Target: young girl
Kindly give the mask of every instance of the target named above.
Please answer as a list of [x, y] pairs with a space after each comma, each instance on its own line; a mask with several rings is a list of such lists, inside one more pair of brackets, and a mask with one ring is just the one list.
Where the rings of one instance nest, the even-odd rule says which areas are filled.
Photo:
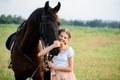
[[60, 53], [56, 56], [53, 57], [52, 62], [48, 62], [49, 66], [51, 69], [51, 80], [76, 80], [75, 77], [73, 70], [74, 63], [74, 59], [73, 58], [74, 52], [73, 48], [67, 45], [68, 42], [71, 37], [71, 34], [69, 30], [67, 29], [60, 29], [59, 32], [59, 40], [54, 41], [54, 43], [40, 52], [38, 55], [39, 56], [44, 55], [48, 52], [54, 48], [59, 47], [60, 47]]

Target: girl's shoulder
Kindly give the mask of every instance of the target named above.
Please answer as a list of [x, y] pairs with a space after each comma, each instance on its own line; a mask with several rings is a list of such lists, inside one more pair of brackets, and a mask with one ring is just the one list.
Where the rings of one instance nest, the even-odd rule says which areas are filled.
[[73, 56], [75, 54], [73, 48], [70, 46], [69, 46], [66, 51], [66, 52], [68, 56], [69, 57]]
[[74, 51], [72, 47], [70, 46], [68, 46], [67, 50], [70, 51]]

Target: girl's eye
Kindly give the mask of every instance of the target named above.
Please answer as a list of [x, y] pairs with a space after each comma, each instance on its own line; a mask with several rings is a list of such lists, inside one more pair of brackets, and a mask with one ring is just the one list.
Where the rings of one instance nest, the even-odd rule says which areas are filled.
[[63, 38], [66, 39], [66, 37]]

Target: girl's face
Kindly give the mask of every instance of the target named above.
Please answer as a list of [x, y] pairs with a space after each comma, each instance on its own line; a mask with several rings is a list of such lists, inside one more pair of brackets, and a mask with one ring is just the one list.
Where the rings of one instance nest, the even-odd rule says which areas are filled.
[[62, 32], [59, 34], [59, 38], [60, 42], [64, 44], [65, 46], [67, 42], [68, 42], [69, 38], [68, 34], [66, 32]]

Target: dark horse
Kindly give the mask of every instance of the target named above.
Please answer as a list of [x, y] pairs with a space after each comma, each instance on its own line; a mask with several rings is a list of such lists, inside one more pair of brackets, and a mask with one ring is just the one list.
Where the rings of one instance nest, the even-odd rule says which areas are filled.
[[[16, 31], [15, 35], [14, 36], [14, 43], [13, 47], [11, 51], [11, 58], [12, 68], [14, 72], [15, 79], [18, 80], [25, 80], [30, 77], [32, 77], [33, 80], [50, 80], [50, 71], [45, 71], [44, 67], [45, 61], [43, 56], [39, 57], [37, 56], [39, 51], [38, 50], [38, 44], [40, 39], [44, 45], [44, 46], [48, 46], [52, 44], [54, 40], [57, 40], [58, 36], [58, 30], [59, 26], [58, 17], [56, 14], [59, 10], [61, 5], [59, 1], [56, 7], [52, 8], [49, 6], [49, 2], [48, 1], [44, 4], [46, 5], [42, 8], [40, 8], [36, 9], [24, 23], [20, 29]], [[59, 48], [55, 48], [48, 53], [52, 55], [52, 56], [57, 55], [59, 52]], [[49, 59], [50, 61], [50, 58]]]

